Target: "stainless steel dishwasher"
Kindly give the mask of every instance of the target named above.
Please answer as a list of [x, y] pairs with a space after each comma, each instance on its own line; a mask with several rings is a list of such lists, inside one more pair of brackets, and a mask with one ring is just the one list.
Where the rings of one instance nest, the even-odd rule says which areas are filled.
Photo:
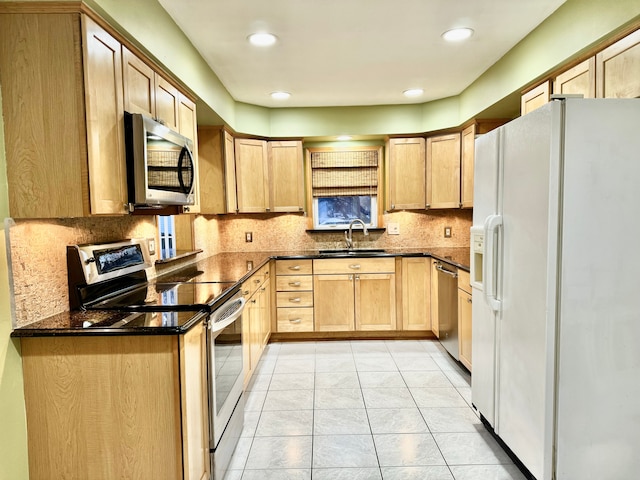
[[457, 308], [457, 269], [444, 263], [439, 262], [436, 264], [438, 288], [438, 300], [439, 340], [449, 353], [457, 360], [459, 360], [458, 319]]

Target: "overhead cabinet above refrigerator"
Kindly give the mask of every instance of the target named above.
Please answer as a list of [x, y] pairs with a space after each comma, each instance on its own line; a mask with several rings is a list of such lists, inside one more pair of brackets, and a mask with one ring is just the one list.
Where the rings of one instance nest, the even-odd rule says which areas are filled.
[[635, 451], [640, 443], [640, 374], [640, 297], [637, 292], [640, 257], [636, 239], [640, 238], [640, 99], [558, 99], [476, 140], [474, 207], [471, 246], [471, 280], [473, 300], [473, 358], [472, 399], [482, 416], [538, 480], [621, 479], [635, 478], [640, 470], [640, 458]]

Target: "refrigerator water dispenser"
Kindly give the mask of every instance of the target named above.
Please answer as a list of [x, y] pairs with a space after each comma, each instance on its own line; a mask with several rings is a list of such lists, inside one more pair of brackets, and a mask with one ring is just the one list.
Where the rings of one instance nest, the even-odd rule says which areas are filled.
[[471, 286], [480, 290], [483, 290], [483, 267], [484, 245], [484, 228], [480, 226], [471, 228], [471, 249], [470, 282]]

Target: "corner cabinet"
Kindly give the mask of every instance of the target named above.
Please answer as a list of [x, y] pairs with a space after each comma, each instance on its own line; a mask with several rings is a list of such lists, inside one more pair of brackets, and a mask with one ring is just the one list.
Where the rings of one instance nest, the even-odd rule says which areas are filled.
[[127, 213], [126, 165], [124, 148], [121, 44], [89, 17], [80, 13], [50, 14], [26, 13], [5, 13], [0, 10], [0, 83], [3, 89], [3, 108], [10, 216], [17, 218], [50, 218]]
[[58, 336], [21, 338], [27, 420], [30, 476], [33, 480], [59, 478], [158, 478], [200, 480], [209, 478], [209, 444], [205, 344], [206, 328], [202, 320], [183, 335], [83, 336]]

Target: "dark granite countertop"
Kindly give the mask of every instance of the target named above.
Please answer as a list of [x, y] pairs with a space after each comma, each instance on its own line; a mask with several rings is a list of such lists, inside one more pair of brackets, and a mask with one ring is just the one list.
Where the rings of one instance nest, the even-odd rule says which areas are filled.
[[[395, 249], [386, 249], [380, 252], [362, 251], [354, 253], [341, 253], [327, 254], [320, 250], [245, 252], [221, 253], [201, 260], [180, 270], [168, 273], [153, 280], [155, 282], [183, 282], [187, 281], [202, 282], [224, 281], [229, 282], [242, 283], [271, 259], [290, 259], [303, 258], [307, 259], [332, 258], [418, 256], [431, 256], [467, 271], [470, 266], [470, 249], [465, 247], [453, 248]], [[137, 335], [160, 334], [183, 334], [202, 319], [207, 314], [203, 312], [178, 312], [146, 314], [100, 310], [92, 311], [69, 311], [60, 313], [14, 330], [10, 336], [23, 337], [73, 335]], [[177, 314], [182, 316], [178, 321]]]

